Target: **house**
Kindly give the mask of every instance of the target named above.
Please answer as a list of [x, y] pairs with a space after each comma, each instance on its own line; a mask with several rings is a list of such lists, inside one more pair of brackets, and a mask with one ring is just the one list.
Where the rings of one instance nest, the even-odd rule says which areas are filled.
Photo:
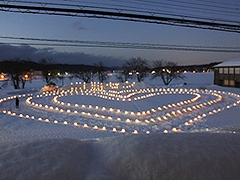
[[214, 84], [222, 86], [239, 87], [240, 89], [240, 58], [236, 59], [230, 60], [219, 64], [215, 66], [214, 67]]

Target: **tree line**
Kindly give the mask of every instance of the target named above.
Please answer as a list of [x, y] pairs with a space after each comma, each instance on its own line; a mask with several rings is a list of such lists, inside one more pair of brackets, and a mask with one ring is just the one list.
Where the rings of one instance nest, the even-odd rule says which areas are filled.
[[[77, 78], [82, 80], [87, 83], [92, 82], [94, 77], [98, 79], [100, 83], [106, 81], [108, 77], [107, 72], [113, 69], [106, 67], [102, 61], [97, 62], [91, 66], [85, 65], [77, 65], [59, 64], [55, 63], [52, 59], [46, 58], [42, 59], [38, 62], [34, 62], [30, 60], [22, 60], [17, 58], [0, 62], [0, 68], [1, 72], [6, 73], [7, 76], [3, 85], [7, 85], [9, 82], [13, 85], [15, 89], [21, 89], [25, 88], [26, 82], [31, 82], [32, 78], [33, 78], [31, 73], [26, 74], [27, 72], [31, 72], [31, 70], [37, 70], [41, 71], [41, 75], [44, 81], [47, 83], [54, 81], [62, 80], [63, 76], [63, 72], [69, 72], [70, 76], [67, 78]], [[160, 78], [166, 86], [169, 84], [175, 79], [183, 79], [184, 76], [177, 63], [169, 61], [161, 60], [154, 61], [150, 64], [146, 59], [139, 58], [132, 58], [124, 62], [118, 73], [116, 74], [116, 78], [121, 82], [125, 82], [133, 78], [140, 82], [151, 73], [151, 79]]]

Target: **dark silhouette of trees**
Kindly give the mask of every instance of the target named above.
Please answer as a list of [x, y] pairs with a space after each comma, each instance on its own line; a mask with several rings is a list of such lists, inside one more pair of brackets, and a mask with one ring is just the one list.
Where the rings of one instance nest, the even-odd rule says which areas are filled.
[[101, 62], [103, 61], [99, 61], [99, 62], [94, 64], [94, 68], [97, 75], [98, 80], [102, 83], [107, 79], [107, 76], [106, 69], [103, 63]]
[[158, 60], [153, 62], [153, 69], [154, 73], [153, 75], [153, 79], [159, 77], [160, 77], [165, 85], [169, 85], [172, 81], [172, 80], [177, 79], [184, 79], [184, 75], [180, 72], [179, 72], [177, 67], [177, 63], [169, 61], [162, 60]]
[[93, 73], [90, 71], [81, 71], [77, 73], [74, 73], [74, 77], [78, 78], [82, 80], [86, 83], [90, 83], [91, 82], [93, 77]]
[[119, 81], [123, 83], [127, 81], [128, 79], [124, 74], [124, 72], [120, 72], [115, 75], [115, 76]]
[[28, 71], [29, 71], [33, 64], [31, 61], [26, 61], [15, 58], [17, 59], [13, 59], [1, 62], [1, 71], [2, 71], [8, 75], [5, 85], [7, 85], [8, 81], [12, 82], [14, 89], [24, 89], [25, 87], [26, 82], [29, 81], [31, 82], [31, 74], [24, 74]]
[[53, 65], [55, 64], [53, 60], [49, 58], [44, 58], [39, 61], [40, 67], [42, 71], [42, 76], [46, 83], [48, 83], [55, 79], [57, 75], [56, 71], [53, 71]]
[[139, 58], [133, 58], [127, 61], [123, 64], [124, 73], [126, 78], [128, 78], [130, 72], [134, 72], [137, 78], [138, 82], [144, 81], [142, 80], [147, 76], [148, 68], [149, 70], [148, 65], [148, 61], [144, 59], [142, 59], [138, 57]]
[[122, 82], [124, 82], [128, 81], [130, 77], [133, 77], [128, 74], [132, 72], [132, 68], [128, 66], [127, 65], [126, 61], [122, 66], [122, 70], [123, 69], [121, 73], [118, 74], [117, 79], [118, 79]]

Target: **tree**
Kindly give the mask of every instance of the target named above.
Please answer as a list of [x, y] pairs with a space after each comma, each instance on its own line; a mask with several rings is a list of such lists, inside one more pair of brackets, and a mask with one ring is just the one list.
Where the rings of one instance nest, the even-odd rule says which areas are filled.
[[115, 75], [115, 76], [119, 81], [123, 83], [124, 82], [128, 81], [127, 80], [125, 77], [127, 77], [122, 73], [124, 72], [120, 72]]
[[26, 82], [29, 82], [27, 81], [31, 82], [32, 78], [32, 74], [27, 74], [23, 73], [25, 74], [21, 74], [19, 78], [20, 81], [22, 85], [22, 89], [24, 89], [26, 84]]
[[20, 88], [24, 89], [25, 87], [26, 82], [31, 80], [31, 74], [27, 75], [26, 76], [25, 72], [29, 71], [31, 64], [31, 62], [30, 61], [26, 61], [15, 58], [14, 60], [10, 60], [2, 62], [1, 65], [1, 70], [6, 73], [8, 74], [8, 79], [5, 84], [6, 86], [8, 81], [11, 81], [14, 87], [14, 89], [20, 89]]
[[160, 77], [165, 85], [169, 85], [172, 81], [172, 80], [177, 79], [184, 79], [184, 75], [178, 71], [177, 67], [177, 63], [169, 61], [162, 60], [158, 60], [153, 62], [153, 69], [154, 73], [153, 75], [153, 79], [157, 77]]
[[129, 75], [132, 70], [131, 71], [132, 68], [128, 66], [127, 65], [126, 61], [122, 66], [123, 71], [120, 73], [119, 74], [117, 78], [123, 82], [129, 81], [128, 80], [130, 77], [130, 75]]
[[123, 65], [125, 76], [126, 74], [127, 78], [130, 72], [135, 72], [135, 74], [137, 78], [138, 82], [140, 82], [147, 76], [148, 68], [148, 64], [147, 60], [143, 59], [142, 59], [138, 57], [139, 58], [133, 58], [125, 62]]
[[54, 61], [52, 59], [46, 58], [44, 58], [40, 60], [39, 63], [41, 67], [42, 73], [42, 75], [44, 79], [46, 82], [47, 83], [48, 83], [54, 79], [55, 79], [57, 74], [52, 70], [53, 68], [52, 66], [54, 65]]
[[102, 62], [100, 60], [99, 62], [94, 64], [94, 67], [96, 71], [98, 80], [102, 83], [107, 79], [107, 74], [105, 70], [105, 68]]
[[90, 71], [81, 71], [79, 72], [74, 74], [74, 77], [81, 79], [86, 83], [90, 83], [92, 79], [93, 73]]

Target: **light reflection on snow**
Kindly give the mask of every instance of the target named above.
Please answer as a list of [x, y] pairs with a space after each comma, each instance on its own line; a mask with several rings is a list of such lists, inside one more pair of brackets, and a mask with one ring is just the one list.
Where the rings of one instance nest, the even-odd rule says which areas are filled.
[[[110, 83], [106, 84], [98, 83], [92, 83], [88, 84], [79, 82], [77, 83], [72, 83], [70, 89], [60, 89], [54, 92], [45, 92], [36, 95], [30, 94], [23, 94], [16, 96], [11, 96], [0, 99], [0, 103], [13, 100], [17, 97], [22, 98], [26, 98], [25, 103], [31, 108], [39, 108], [42, 110], [59, 113], [59, 119], [52, 120], [49, 118], [40, 117], [36, 118], [32, 115], [15, 112], [5, 109], [1, 110], [2, 113], [12, 116], [17, 116], [21, 118], [36, 120], [43, 122], [68, 125], [96, 130], [108, 131], [115, 133], [122, 133], [135, 134], [144, 133], [149, 134], [157, 131], [161, 128], [163, 133], [176, 132], [180, 132], [187, 131], [196, 124], [203, 121], [206, 117], [236, 106], [240, 105], [240, 95], [234, 93], [214, 90], [207, 90], [179, 88], [138, 88], [136, 83], [130, 83], [126, 84], [122, 83]], [[94, 105], [92, 104], [83, 104], [69, 102], [65, 102], [64, 99], [71, 96], [73, 98], [81, 100], [81, 97], [89, 97], [105, 99], [112, 102], [131, 103], [137, 103], [142, 100], [160, 96], [172, 96], [170, 95], [180, 96], [184, 94], [189, 96], [183, 96], [188, 97], [192, 96], [192, 98], [181, 101], [168, 104], [162, 106], [158, 106], [147, 109], [135, 111], [133, 110], [124, 110], [119, 107], [106, 107], [101, 104]], [[67, 120], [61, 120], [61, 114], [73, 115], [77, 117], [85, 117], [85, 121], [74, 122]], [[223, 102], [223, 96], [232, 99], [228, 104]], [[47, 100], [45, 105], [41, 100], [41, 99], [51, 98], [51, 101]], [[94, 121], [90, 123], [85, 123], [90, 119]], [[96, 125], [92, 123], [96, 121]]]

